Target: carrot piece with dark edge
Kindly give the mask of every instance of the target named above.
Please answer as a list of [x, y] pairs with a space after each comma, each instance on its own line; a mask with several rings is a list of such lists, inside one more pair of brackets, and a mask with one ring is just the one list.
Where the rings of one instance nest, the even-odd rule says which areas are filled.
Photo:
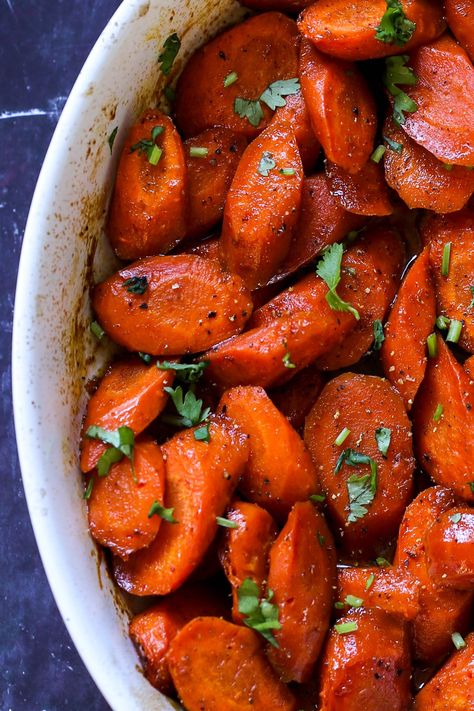
[[404, 53], [413, 47], [429, 42], [443, 32], [445, 25], [443, 16], [442, 3], [431, 0], [402, 0], [401, 4], [406, 18], [416, 26], [412, 36], [407, 42], [387, 42], [377, 39], [376, 32], [387, 9], [387, 0], [358, 0], [349, 4], [344, 0], [318, 0], [302, 13], [298, 21], [298, 27], [301, 33], [322, 51], [339, 58], [354, 61], [377, 58]]
[[[174, 256], [160, 256], [147, 258], [134, 263], [116, 273], [95, 287], [93, 297], [93, 307], [102, 326], [112, 339], [128, 349], [158, 355], [162, 354], [173, 355], [201, 351], [241, 331], [252, 310], [250, 295], [239, 276], [224, 271], [212, 260], [193, 255], [182, 254]], [[128, 293], [127, 282], [131, 279], [142, 279], [147, 289], [141, 294]]]
[[271, 549], [268, 587], [274, 594], [272, 601], [278, 608], [281, 627], [273, 633], [279, 648], [269, 647], [266, 654], [284, 682], [309, 682], [326, 636], [332, 611], [333, 589], [336, 579], [336, 556], [333, 538], [324, 518], [310, 501], [295, 504], [289, 515], [288, 520]]
[[296, 701], [288, 688], [279, 680], [266, 659], [259, 634], [245, 627], [236, 625], [214, 617], [200, 617], [187, 624], [172, 641], [168, 655], [169, 669], [179, 697], [188, 711], [221, 711], [224, 704], [226, 711], [297, 711]]
[[474, 38], [472, 30], [472, 17], [474, 17], [474, 0], [444, 0], [444, 6], [447, 20], [449, 27], [458, 41], [463, 47], [469, 55], [474, 63]]
[[275, 406], [261, 387], [241, 386], [226, 391], [220, 401], [219, 409], [238, 425], [242, 432], [249, 436], [249, 459], [244, 473], [238, 486], [245, 498], [265, 508], [278, 520], [284, 520], [295, 502], [307, 500], [317, 489], [316, 473], [310, 456], [302, 440], [285, 417]]
[[288, 253], [293, 229], [298, 220], [302, 193], [303, 169], [294, 133], [290, 125], [285, 123], [273, 123], [247, 147], [241, 159], [230, 188], [225, 205], [221, 242], [223, 261], [230, 271], [240, 275], [250, 290], [265, 285], [274, 274]]
[[330, 633], [323, 659], [321, 670], [321, 680], [320, 711], [362, 711], [405, 711], [410, 707], [411, 695], [410, 682], [412, 674], [409, 635], [405, 625], [397, 618], [376, 609], [368, 610], [361, 608], [340, 619]]
[[179, 631], [189, 622], [196, 617], [204, 616], [227, 617], [229, 612], [223, 592], [208, 584], [198, 583], [191, 583], [185, 585], [177, 591], [166, 597], [132, 618], [129, 627], [129, 633], [132, 640], [137, 647], [144, 668], [145, 676], [152, 685], [163, 693], [169, 694], [173, 693], [173, 686], [168, 666], [167, 655], [171, 642]]
[[466, 507], [455, 507], [438, 517], [426, 534], [425, 546], [428, 566], [428, 574], [435, 584], [451, 587], [458, 589], [474, 590], [474, 509]]
[[474, 480], [474, 474], [472, 464], [474, 460], [474, 439], [472, 435], [474, 424], [474, 387], [462, 367], [457, 361], [441, 337], [437, 335], [437, 356], [428, 359], [425, 377], [420, 387], [412, 409], [412, 415], [416, 455], [421, 465], [436, 483], [452, 488], [457, 495], [470, 502], [474, 502], [474, 491], [471, 484]]
[[303, 40], [300, 55], [300, 77], [302, 90], [315, 134], [322, 146], [328, 159], [351, 173], [357, 173], [368, 160], [372, 152], [377, 122], [375, 102], [363, 77], [354, 64], [335, 59], [321, 53], [308, 40]]
[[[413, 456], [410, 424], [401, 398], [385, 379], [373, 376], [346, 373], [335, 378], [326, 385], [307, 418], [304, 439], [314, 461], [322, 492], [326, 495], [327, 506], [333, 529], [338, 532], [343, 549], [352, 556], [370, 558], [382, 554], [395, 535], [412, 492], [412, 478], [415, 464]], [[336, 444], [341, 431], [350, 430], [342, 443]]]
[[427, 361], [427, 338], [433, 330], [436, 317], [436, 305], [430, 268], [428, 250], [425, 248], [412, 265], [401, 285], [384, 330], [384, 339], [380, 353], [385, 375], [403, 398], [406, 409], [410, 410], [425, 373]]
[[311, 123], [309, 114], [301, 89], [295, 94], [287, 95], [285, 105], [276, 110], [272, 123], [277, 124], [283, 122], [290, 123], [294, 132], [304, 169], [308, 171], [312, 169], [319, 155], [321, 147], [314, 133]]
[[365, 608], [379, 608], [390, 614], [395, 614], [407, 621], [413, 620], [419, 612], [419, 585], [412, 576], [401, 568], [387, 567], [345, 567], [338, 569], [336, 598], [342, 614], [346, 614], [356, 602]]
[[473, 596], [472, 592], [458, 591], [436, 586], [429, 576], [425, 557], [425, 537], [428, 530], [438, 517], [455, 505], [455, 498], [451, 490], [436, 486], [422, 491], [406, 509], [400, 528], [393, 566], [399, 567], [406, 573], [411, 574], [420, 585], [419, 600], [420, 609], [413, 622], [413, 649], [415, 659], [429, 665], [436, 665], [452, 648], [451, 634], [457, 631], [464, 635], [470, 625]]
[[326, 174], [328, 178], [330, 190], [335, 199], [345, 210], [364, 216], [385, 216], [391, 214], [393, 211], [384, 177], [382, 167], [370, 159], [357, 173], [352, 173], [329, 161], [326, 161]]
[[[267, 126], [273, 114], [269, 107], [258, 99], [273, 82], [292, 79], [298, 76], [298, 60], [299, 36], [295, 22], [279, 12], [269, 12], [251, 18], [227, 30], [195, 52], [188, 61], [178, 81], [175, 108], [177, 125], [186, 137], [194, 136], [206, 129], [217, 125], [226, 127], [252, 138]], [[237, 99], [244, 99], [247, 116], [251, 116], [252, 121], [236, 112]], [[229, 85], [229, 75], [237, 75], [237, 79]]]
[[166, 467], [165, 488], [165, 506], [172, 509], [176, 523], [163, 522], [158, 535], [148, 548], [133, 555], [126, 561], [115, 559], [114, 568], [115, 577], [120, 587], [135, 595], [164, 595], [176, 590], [197, 567], [217, 532], [216, 517], [222, 515], [243, 472], [248, 456], [247, 440], [227, 418], [221, 416], [214, 419], [209, 426], [210, 442], [195, 440], [195, 430], [191, 429], [178, 433], [162, 447]]
[[186, 238], [189, 239], [206, 236], [210, 231], [222, 218], [226, 196], [235, 173], [238, 164], [247, 144], [245, 139], [242, 135], [220, 127], [215, 127], [185, 141], [184, 146], [188, 180], [188, 208], [186, 214]]
[[234, 501], [227, 512], [226, 517], [236, 527], [224, 529], [219, 552], [220, 560], [226, 576], [232, 587], [233, 604], [232, 617], [235, 623], [239, 623], [243, 620], [239, 609], [238, 590], [244, 581], [249, 578], [257, 584], [259, 590], [263, 591], [268, 572], [268, 556], [270, 548], [277, 535], [278, 530], [272, 517], [264, 508], [252, 503], [241, 501]]
[[149, 365], [138, 358], [134, 357], [128, 360], [115, 362], [108, 369], [88, 403], [82, 429], [80, 469], [85, 473], [93, 469], [107, 447], [102, 441], [86, 437], [87, 431], [93, 424], [109, 431], [114, 431], [123, 426], [129, 427], [135, 435], [139, 435], [160, 413], [164, 408], [168, 399], [165, 389], [173, 384], [174, 372], [170, 370], [162, 370], [157, 368], [154, 361]]
[[309, 366], [300, 372], [287, 383], [270, 391], [269, 396], [282, 414], [286, 416], [292, 426], [298, 431], [304, 426], [305, 419], [310, 410], [323, 388], [324, 382], [320, 371], [313, 366]]
[[[107, 223], [107, 236], [120, 259], [130, 260], [169, 251], [185, 236], [186, 194], [187, 178], [184, 152], [181, 139], [170, 118], [156, 110], [146, 111], [138, 123], [131, 128], [123, 149], [119, 165]], [[162, 131], [155, 136], [156, 131]]]

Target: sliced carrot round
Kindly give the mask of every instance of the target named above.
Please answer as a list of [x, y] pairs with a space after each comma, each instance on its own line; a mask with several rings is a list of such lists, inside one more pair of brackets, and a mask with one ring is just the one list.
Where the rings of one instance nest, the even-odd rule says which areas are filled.
[[426, 553], [428, 561], [428, 574], [436, 584], [461, 589], [474, 590], [474, 509], [466, 507], [455, 507], [437, 518], [427, 533], [426, 538]]
[[472, 18], [474, 15], [474, 0], [444, 0], [444, 6], [447, 20], [449, 27], [458, 41], [463, 47], [469, 55], [474, 63], [474, 39], [472, 31]]
[[328, 178], [331, 193], [339, 204], [347, 211], [366, 216], [385, 216], [391, 214], [393, 210], [381, 166], [370, 160], [356, 173], [351, 173], [330, 161], [326, 161], [326, 174]]

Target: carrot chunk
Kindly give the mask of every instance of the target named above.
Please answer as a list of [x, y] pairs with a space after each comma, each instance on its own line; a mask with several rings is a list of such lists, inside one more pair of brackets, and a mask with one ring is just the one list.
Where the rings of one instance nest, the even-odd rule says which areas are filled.
[[463, 47], [469, 55], [474, 63], [474, 39], [472, 31], [472, 24], [471, 20], [474, 15], [474, 0], [445, 0], [444, 5], [447, 21], [451, 30], [458, 41]]
[[413, 576], [401, 568], [387, 567], [346, 567], [338, 569], [337, 586], [337, 602], [342, 608], [344, 615], [356, 602], [365, 608], [378, 608], [390, 614], [395, 614], [408, 621], [413, 620], [419, 612], [419, 590], [420, 586]]
[[351, 173], [330, 161], [326, 161], [326, 173], [329, 181], [330, 191], [338, 203], [347, 211], [366, 216], [385, 216], [391, 214], [393, 210], [389, 197], [382, 168], [370, 159], [357, 173]]
[[269, 392], [270, 397], [282, 414], [286, 416], [293, 428], [299, 431], [304, 425], [305, 418], [314, 404], [323, 387], [324, 382], [320, 371], [313, 366], [309, 366], [300, 372], [287, 383]]
[[425, 545], [428, 562], [428, 574], [437, 585], [444, 585], [458, 589], [474, 590], [474, 509], [465, 507], [455, 507], [437, 518], [427, 533]]
[[294, 94], [287, 96], [285, 105], [276, 110], [272, 123], [278, 124], [283, 122], [290, 123], [294, 132], [304, 169], [308, 171], [312, 169], [320, 152], [320, 145], [315, 135], [312, 127], [308, 110], [301, 90]]

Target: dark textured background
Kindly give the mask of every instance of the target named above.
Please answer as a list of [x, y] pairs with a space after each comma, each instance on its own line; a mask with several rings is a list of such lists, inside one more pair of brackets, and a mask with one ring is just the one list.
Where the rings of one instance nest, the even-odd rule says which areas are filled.
[[0, 371], [2, 390], [0, 406], [0, 459], [1, 463], [0, 519], [0, 711], [56, 711], [71, 710], [106, 711], [108, 707], [79, 659], [60, 617], [48, 586], [31, 529], [22, 486], [16, 451], [11, 407], [10, 366], [11, 327], [16, 276], [22, 238], [30, 202], [42, 161], [63, 105], [78, 73], [96, 39], [119, 4], [119, 0], [0, 0], [0, 243], [1, 247], [0, 272], [1, 297], [0, 304]]

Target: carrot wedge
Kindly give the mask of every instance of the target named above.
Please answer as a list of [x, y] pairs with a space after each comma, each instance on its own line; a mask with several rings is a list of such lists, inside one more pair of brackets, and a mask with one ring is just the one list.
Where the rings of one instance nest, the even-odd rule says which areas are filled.
[[221, 711], [224, 703], [226, 711], [297, 711], [296, 701], [289, 690], [278, 678], [271, 668], [265, 657], [259, 636], [252, 630], [212, 617], [200, 617], [185, 626], [172, 641], [168, 657], [168, 662], [173, 682], [187, 711]]
[[293, 428], [298, 431], [304, 426], [305, 419], [323, 388], [324, 382], [320, 371], [313, 366], [309, 366], [300, 372], [287, 383], [270, 391], [269, 396], [282, 414], [286, 416]]
[[334, 541], [323, 516], [310, 501], [295, 504], [284, 527], [271, 549], [268, 588], [274, 592], [273, 602], [278, 606], [281, 629], [275, 631], [275, 638], [279, 648], [269, 648], [267, 652], [270, 661], [284, 682], [304, 682], [309, 680], [325, 639], [332, 611], [333, 589], [336, 578], [336, 559]]
[[338, 570], [337, 583], [337, 603], [343, 606], [344, 615], [354, 602], [354, 598], [358, 599], [356, 603], [367, 608], [379, 608], [390, 614], [395, 614], [407, 621], [413, 620], [419, 612], [419, 585], [412, 576], [401, 568], [387, 567], [347, 567]]
[[461, 589], [474, 590], [474, 509], [466, 507], [455, 507], [437, 518], [427, 533], [425, 544], [428, 566], [428, 574], [435, 584]]
[[326, 162], [326, 174], [328, 178], [331, 193], [339, 204], [347, 211], [366, 216], [385, 216], [391, 214], [393, 210], [389, 197], [382, 168], [370, 159], [357, 173], [351, 173], [329, 161]]
[[283, 122], [290, 123], [293, 129], [305, 172], [310, 171], [313, 167], [319, 155], [321, 146], [315, 135], [312, 127], [308, 110], [301, 90], [294, 94], [287, 96], [285, 105], [276, 110], [272, 123], [277, 124]]
[[177, 523], [163, 522], [157, 536], [148, 548], [133, 555], [126, 561], [115, 560], [114, 573], [119, 586], [135, 595], [164, 595], [176, 590], [197, 567], [217, 532], [216, 517], [223, 514], [245, 466], [248, 454], [247, 441], [226, 418], [221, 416], [210, 424], [210, 443], [195, 440], [192, 428], [177, 434], [162, 447], [163, 454], [166, 464], [165, 507], [173, 509], [173, 517]]
[[458, 41], [468, 54], [474, 63], [474, 39], [472, 31], [472, 18], [474, 15], [474, 0], [444, 0], [444, 6], [447, 20], [449, 27]]
[[474, 385], [474, 356], [470, 356], [464, 363], [464, 369], [468, 376], [472, 384]]
[[274, 10], [285, 12], [299, 12], [309, 5], [311, 5], [315, 0], [242, 0], [241, 4], [252, 9], [265, 11]]

